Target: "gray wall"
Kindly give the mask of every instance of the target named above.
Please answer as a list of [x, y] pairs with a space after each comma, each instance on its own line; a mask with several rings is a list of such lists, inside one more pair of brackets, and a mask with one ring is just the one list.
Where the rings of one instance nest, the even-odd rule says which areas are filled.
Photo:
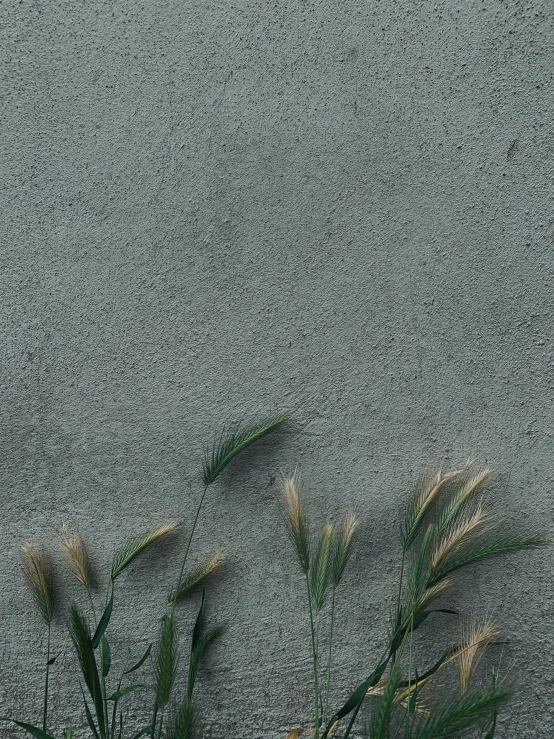
[[[252, 2], [22, 0], [1, 6], [2, 104], [2, 335], [0, 497], [2, 507], [0, 712], [38, 721], [41, 685], [38, 651], [44, 637], [21, 575], [20, 544], [29, 538], [55, 547], [61, 521], [77, 521], [103, 574], [118, 541], [152, 522], [172, 517], [188, 524], [199, 490], [202, 445], [225, 420], [286, 408], [293, 414], [289, 429], [230, 469], [210, 493], [194, 556], [221, 549], [229, 561], [209, 591], [210, 618], [228, 626], [204, 667], [199, 688], [207, 737], [279, 737], [306, 720], [311, 706], [308, 636], [302, 586], [282, 527], [274, 477], [299, 465], [314, 521], [352, 507], [365, 515], [365, 529], [341, 600], [336, 700], [343, 698], [379, 651], [393, 600], [399, 507], [422, 469], [434, 464], [455, 465], [472, 456], [497, 468], [489, 499], [508, 527], [552, 533], [554, 343], [553, 338], [553, 21], [549, 0], [452, 2], [349, 0]], [[500, 728], [502, 738], [552, 736], [553, 609], [550, 549], [480, 568], [462, 581], [469, 594], [451, 603], [494, 615], [513, 644], [502, 657], [502, 672], [517, 680], [518, 698]], [[120, 641], [154, 613], [175, 571], [178, 547], [147, 560], [123, 581], [114, 628]], [[66, 708], [70, 688], [59, 675], [55, 672], [52, 728], [81, 720], [80, 706]], [[59, 668], [70, 667], [72, 655], [60, 624], [54, 641], [66, 649]], [[67, 599], [81, 596], [60, 565]], [[183, 636], [193, 616], [195, 603], [182, 609]]]

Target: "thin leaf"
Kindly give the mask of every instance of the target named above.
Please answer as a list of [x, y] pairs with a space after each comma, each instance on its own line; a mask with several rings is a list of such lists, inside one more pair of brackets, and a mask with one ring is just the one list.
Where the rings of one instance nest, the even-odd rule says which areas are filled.
[[117, 701], [121, 698], [128, 694], [133, 692], [138, 689], [146, 686], [139, 684], [128, 686], [117, 691], [107, 698], [107, 700], [112, 701]]
[[321, 738], [325, 739], [335, 724], [347, 715], [353, 711], [359, 709], [369, 689], [377, 684], [381, 678], [388, 664], [389, 658], [387, 658], [361, 683], [351, 695], [339, 711], [332, 716]]
[[304, 728], [303, 727], [299, 727], [288, 734], [286, 739], [298, 739], [299, 736], [304, 732]]
[[96, 630], [94, 635], [92, 639], [92, 646], [94, 650], [98, 647], [110, 620], [113, 608], [113, 604], [114, 594], [112, 589], [111, 597], [105, 609], [99, 622]]
[[261, 438], [278, 428], [287, 420], [288, 416], [284, 415], [279, 415], [247, 427], [238, 424], [228, 429], [224, 429], [219, 439], [214, 442], [211, 448], [206, 452], [203, 464], [203, 480], [206, 487], [213, 483], [226, 466], [242, 451]]
[[94, 735], [95, 739], [99, 739], [98, 733], [91, 713], [87, 701], [83, 692], [83, 697], [85, 708], [85, 713], [89, 727]]
[[113, 559], [111, 571], [112, 582], [139, 556], [149, 549], [156, 543], [164, 539], [176, 531], [176, 526], [172, 524], [168, 524], [156, 528], [136, 537], [130, 538], [116, 554]]
[[394, 708], [394, 698], [400, 682], [400, 672], [399, 665], [395, 664], [385, 686], [383, 693], [372, 714], [371, 727], [370, 731], [371, 739], [384, 739], [388, 735], [390, 723], [391, 715]]
[[0, 717], [0, 721], [10, 722], [18, 726], [26, 731], [36, 739], [56, 739], [52, 736], [41, 729], [34, 726], [30, 724], [5, 717]]
[[100, 685], [100, 681], [89, 629], [87, 622], [81, 615], [77, 607], [73, 604], [70, 611], [70, 634], [76, 650], [84, 679], [94, 704], [100, 738], [105, 739], [106, 731], [103, 700]]
[[144, 663], [150, 654], [152, 649], [152, 644], [150, 644], [146, 651], [140, 659], [134, 666], [127, 670], [122, 674], [126, 675], [129, 674], [139, 669]]
[[150, 732], [151, 728], [150, 724], [149, 726], [142, 728], [139, 732], [134, 735], [133, 739], [139, 739], [143, 736]]
[[106, 678], [109, 673], [111, 665], [111, 650], [107, 638], [103, 636], [100, 643], [101, 654], [102, 672], [103, 677]]
[[204, 593], [203, 593], [200, 607], [193, 630], [187, 687], [187, 700], [191, 702], [195, 682], [199, 664], [202, 654], [208, 644], [221, 633], [221, 629], [217, 627], [202, 633], [203, 625]]

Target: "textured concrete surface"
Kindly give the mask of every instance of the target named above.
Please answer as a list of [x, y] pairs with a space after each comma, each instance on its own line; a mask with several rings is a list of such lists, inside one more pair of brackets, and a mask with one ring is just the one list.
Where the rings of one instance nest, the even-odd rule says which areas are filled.
[[[397, 512], [423, 466], [458, 463], [471, 454], [497, 468], [490, 501], [510, 526], [552, 534], [554, 341], [553, 24], [550, 1], [293, 0], [281, 2], [15, 0], [1, 4], [2, 158], [0, 489], [1, 511], [0, 712], [39, 721], [43, 635], [21, 575], [20, 544], [30, 538], [56, 549], [56, 532], [64, 519], [80, 524], [102, 576], [119, 541], [153, 521], [174, 517], [188, 523], [198, 497], [202, 445], [224, 420], [285, 407], [294, 417], [289, 429], [233, 467], [210, 493], [194, 556], [220, 548], [229, 561], [208, 592], [210, 619], [226, 623], [226, 633], [210, 654], [198, 684], [206, 737], [279, 737], [306, 720], [311, 706], [308, 636], [302, 588], [279, 515], [276, 475], [299, 464], [314, 520], [354, 507], [365, 515], [365, 530], [341, 599], [336, 701], [355, 685], [379, 650], [393, 599], [392, 577], [398, 563]], [[464, 580], [463, 611], [490, 611], [514, 642], [503, 656], [502, 669], [516, 680], [518, 697], [500, 727], [502, 738], [551, 737], [554, 727], [552, 551], [548, 550], [480, 568]], [[119, 649], [158, 608], [174, 572], [178, 546], [146, 560], [122, 581], [113, 637]], [[85, 737], [76, 684], [63, 676], [72, 659], [59, 611], [54, 648], [65, 650], [53, 675], [52, 730], [72, 721]], [[65, 603], [80, 593], [57, 563]], [[182, 608], [183, 639], [197, 605]], [[143, 707], [135, 700], [137, 727]]]

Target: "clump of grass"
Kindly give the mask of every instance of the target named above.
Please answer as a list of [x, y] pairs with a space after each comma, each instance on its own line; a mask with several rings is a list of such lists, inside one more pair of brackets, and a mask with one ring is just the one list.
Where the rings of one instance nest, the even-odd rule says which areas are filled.
[[[334, 629], [335, 595], [351, 555], [355, 539], [361, 523], [355, 515], [347, 515], [338, 531], [329, 523], [325, 524], [316, 538], [311, 534], [307, 515], [298, 492], [299, 480], [296, 474], [283, 480], [285, 519], [285, 525], [296, 554], [298, 563], [306, 581], [309, 619], [311, 636], [314, 683], [314, 739], [319, 739], [322, 723], [325, 719], [328, 709], [331, 680], [333, 634]], [[328, 635], [328, 654], [326, 672], [325, 705], [320, 697], [321, 665], [321, 655], [322, 651], [320, 639], [321, 613], [326, 602], [329, 586], [332, 591], [330, 625]]]
[[[127, 735], [122, 702], [128, 694], [146, 689], [141, 683], [125, 684], [146, 665], [154, 652], [154, 681], [151, 712], [147, 724], [135, 735], [135, 739], [148, 735], [153, 739], [196, 739], [199, 735], [199, 726], [193, 701], [193, 691], [202, 657], [207, 647], [222, 632], [219, 627], [204, 628], [204, 593], [192, 633], [187, 683], [184, 700], [174, 699], [179, 654], [176, 605], [205, 584], [210, 575], [220, 567], [224, 558], [218, 552], [185, 575], [190, 548], [207, 490], [235, 458], [256, 442], [282, 426], [287, 417], [279, 415], [249, 425], [237, 424], [225, 427], [210, 446], [203, 461], [201, 478], [203, 490], [190, 526], [187, 542], [180, 564], [175, 586], [160, 605], [163, 612], [157, 648], [150, 643], [140, 658], [126, 660], [112, 688], [108, 691], [108, 684], [113, 676], [112, 654], [108, 636], [122, 574], [141, 556], [176, 533], [177, 527], [172, 523], [157, 526], [124, 541], [114, 555], [108, 575], [104, 603], [97, 616], [96, 589], [88, 550], [80, 535], [62, 526], [60, 546], [67, 565], [87, 594], [90, 610], [89, 616], [73, 602], [69, 614], [69, 629], [83, 683], [82, 697], [86, 721], [93, 739], [120, 739]], [[54, 739], [46, 731], [49, 668], [56, 658], [50, 658], [50, 631], [53, 620], [54, 591], [52, 568], [49, 558], [40, 550], [30, 544], [24, 547], [25, 570], [41, 613], [48, 627], [48, 653], [42, 729], [28, 723], [0, 717], [0, 721], [9, 720], [37, 739]], [[70, 727], [66, 732], [66, 739], [71, 739], [73, 731]], [[170, 718], [164, 727], [164, 716], [168, 710]]]
[[[334, 547], [329, 555], [330, 528], [326, 527], [311, 547], [309, 529], [298, 494], [295, 477], [285, 481], [287, 528], [303, 573], [307, 580], [314, 669], [314, 739], [327, 739], [344, 719], [349, 719], [341, 739], [349, 738], [365, 698], [373, 700], [370, 720], [366, 722], [364, 734], [368, 739], [385, 739], [402, 736], [406, 739], [446, 739], [485, 726], [486, 739], [493, 738], [497, 709], [510, 698], [510, 687], [495, 683], [492, 687], [471, 689], [471, 680], [484, 653], [497, 642], [498, 632], [489, 620], [471, 621], [460, 642], [446, 648], [441, 657], [429, 665], [426, 653], [420, 666], [413, 635], [434, 612], [454, 613], [446, 609], [433, 609], [433, 604], [453, 587], [456, 572], [486, 559], [544, 545], [542, 536], [507, 536], [498, 531], [498, 521], [485, 511], [483, 502], [475, 499], [491, 473], [490, 467], [470, 473], [470, 464], [450, 472], [437, 471], [420, 487], [407, 506], [400, 533], [401, 566], [395, 615], [389, 637], [375, 668], [358, 686], [341, 708], [331, 715], [328, 709], [332, 650], [329, 646], [326, 700], [323, 712], [325, 727], [321, 726], [322, 702], [319, 698], [319, 615], [329, 582], [333, 588], [332, 607], [333, 613], [335, 591], [346, 565], [359, 524], [355, 517], [347, 518], [340, 530], [333, 533]], [[437, 675], [455, 661], [458, 665], [460, 694], [455, 698], [433, 695], [428, 706], [421, 696]], [[331, 644], [334, 615], [331, 616]]]

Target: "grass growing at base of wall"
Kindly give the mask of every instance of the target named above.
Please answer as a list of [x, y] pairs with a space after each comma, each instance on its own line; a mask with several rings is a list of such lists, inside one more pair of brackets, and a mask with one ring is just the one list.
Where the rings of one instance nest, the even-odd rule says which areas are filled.
[[[448, 608], [436, 606], [436, 601], [454, 588], [458, 571], [490, 558], [544, 545], [542, 536], [507, 536], [498, 531], [495, 520], [486, 511], [478, 493], [492, 471], [486, 468], [471, 475], [467, 468], [444, 474], [440, 471], [428, 479], [407, 504], [400, 533], [400, 562], [395, 611], [388, 638], [376, 663], [340, 708], [332, 713], [329, 705], [333, 660], [333, 638], [336, 627], [335, 610], [336, 594], [359, 528], [359, 520], [349, 515], [337, 530], [328, 522], [317, 536], [312, 534], [298, 490], [298, 478], [294, 476], [284, 481], [286, 525], [305, 584], [313, 671], [313, 707], [311, 724], [307, 729], [314, 739], [327, 739], [341, 731], [341, 739], [348, 739], [363, 707], [363, 739], [447, 739], [464, 735], [493, 739], [498, 711], [511, 698], [511, 687], [494, 673], [487, 684], [474, 685], [474, 675], [483, 655], [498, 643], [499, 633], [490, 619], [474, 616], [438, 655], [421, 648], [414, 638], [415, 633], [435, 616], [451, 617], [455, 612]], [[458, 691], [441, 690], [436, 681], [452, 665], [458, 665]], [[305, 729], [297, 728], [289, 733], [288, 739], [297, 739]], [[321, 619], [324, 605], [330, 609], [329, 618]]]
[[[203, 485], [198, 504], [191, 517], [192, 521], [174, 585], [154, 618], [159, 621], [159, 633], [141, 654], [135, 654], [142, 635], [134, 635], [134, 643], [127, 648], [135, 656], [125, 659], [116, 676], [114, 665], [122, 660], [113, 660], [109, 636], [114, 614], [121, 599], [120, 580], [137, 559], [176, 533], [177, 525], [170, 523], [151, 528], [126, 540], [113, 556], [104, 596], [99, 599], [87, 547], [78, 533], [63, 526], [60, 544], [67, 565], [86, 593], [87, 609], [72, 603], [69, 608], [69, 632], [76, 656], [77, 680], [81, 690], [74, 697], [82, 711], [92, 739], [130, 739], [125, 700], [130, 694], [141, 691], [152, 708], [143, 726], [131, 739], [196, 739], [200, 729], [193, 693], [202, 656], [206, 648], [221, 632], [218, 626], [208, 627], [205, 622], [205, 596], [203, 591], [191, 635], [188, 651], [188, 669], [184, 691], [176, 691], [176, 677], [181, 654], [177, 626], [177, 605], [200, 587], [222, 562], [224, 557], [219, 553], [190, 569], [188, 563], [193, 538], [208, 490], [231, 461], [258, 440], [281, 427], [287, 416], [278, 415], [253, 424], [236, 424], [226, 427], [206, 450], [202, 470]], [[48, 711], [50, 692], [50, 675], [58, 656], [51, 656], [51, 638], [56, 594], [51, 559], [46, 552], [28, 543], [23, 549], [26, 575], [47, 630], [47, 643], [41, 725], [4, 717], [0, 720], [10, 721], [36, 739], [57, 739], [48, 730]], [[149, 688], [139, 676], [150, 665], [153, 673]], [[64, 737], [71, 739], [74, 730], [67, 728]]]

